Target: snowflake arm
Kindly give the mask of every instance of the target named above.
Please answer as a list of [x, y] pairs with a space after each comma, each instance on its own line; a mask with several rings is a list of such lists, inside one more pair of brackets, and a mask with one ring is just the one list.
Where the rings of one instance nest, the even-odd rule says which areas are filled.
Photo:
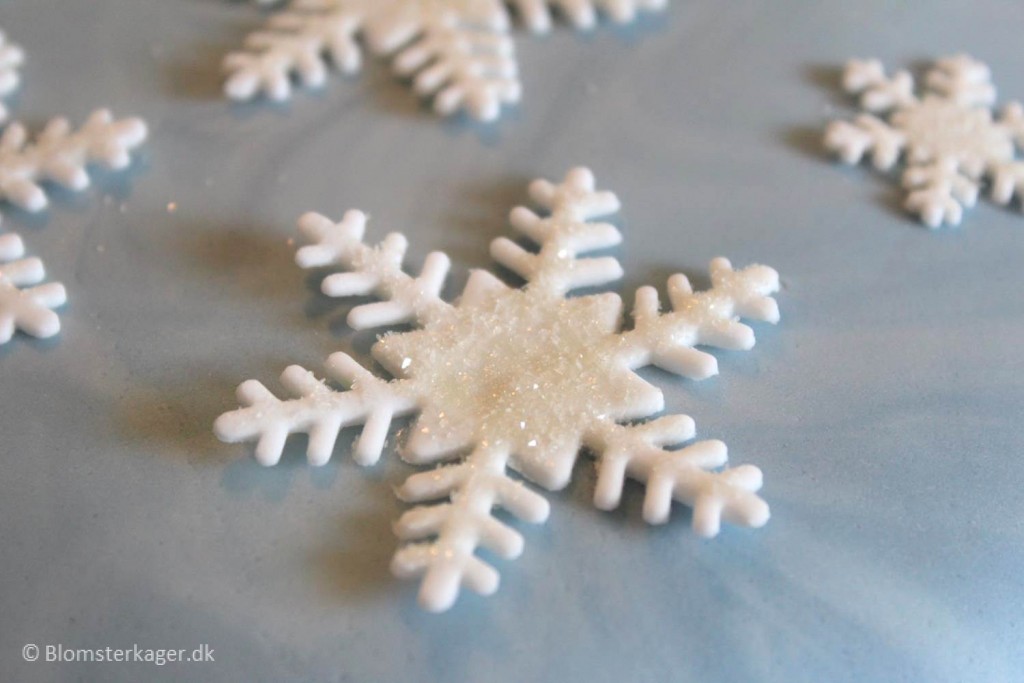
[[526, 207], [515, 208], [509, 217], [513, 226], [540, 246], [539, 254], [530, 253], [508, 238], [498, 238], [491, 243], [491, 255], [497, 261], [537, 287], [559, 296], [573, 289], [604, 284], [622, 277], [622, 268], [614, 257], [578, 259], [578, 254], [618, 245], [621, 241], [621, 233], [611, 224], [588, 220], [618, 212], [620, 205], [614, 193], [595, 190], [595, 181], [591, 171], [578, 167], [569, 172], [562, 183], [554, 184], [544, 180], [534, 181], [530, 186], [530, 194], [533, 200], [550, 211], [550, 215], [542, 218]]
[[856, 118], [853, 123], [845, 121], [834, 121], [829, 124], [825, 136], [825, 147], [835, 154], [845, 163], [849, 165], [859, 164], [866, 153], [870, 152], [873, 166], [880, 171], [887, 171], [897, 163], [905, 146], [905, 138], [899, 131], [894, 129], [881, 120], [869, 114], [864, 114]]
[[693, 529], [701, 536], [709, 538], [717, 535], [723, 519], [734, 524], [756, 528], [764, 525], [769, 519], [769, 506], [755, 493], [761, 488], [763, 476], [757, 467], [746, 465], [718, 472], [710, 471], [727, 463], [727, 447], [718, 440], [701, 441], [677, 450], [667, 450], [662, 447], [691, 441], [695, 435], [694, 421], [687, 416], [671, 415], [638, 425], [619, 425], [609, 421], [603, 422], [588, 436], [587, 445], [599, 458], [598, 479], [593, 502], [598, 509], [610, 510], [618, 506], [627, 475], [646, 485], [643, 515], [647, 523], [658, 524], [667, 522], [673, 498], [693, 509]]
[[887, 77], [880, 60], [852, 60], [846, 65], [843, 75], [843, 87], [849, 94], [859, 94], [861, 107], [867, 111], [878, 113], [886, 112], [896, 108], [910, 104], [916, 101], [913, 78], [907, 71], [899, 71], [891, 78]]
[[225, 57], [224, 67], [228, 74], [224, 89], [227, 96], [235, 100], [249, 100], [261, 94], [276, 102], [290, 98], [292, 76], [306, 87], [317, 88], [323, 86], [327, 78], [328, 61], [344, 73], [354, 73], [361, 67], [361, 52], [356, 39], [366, 17], [366, 10], [361, 4], [325, 1], [297, 3], [294, 8], [271, 17], [264, 29], [253, 33], [246, 39], [245, 50], [231, 53]]
[[509, 36], [495, 32], [454, 25], [429, 28], [418, 40], [398, 54], [394, 63], [395, 70], [400, 76], [413, 78], [413, 86], [416, 93], [422, 96], [434, 96], [434, 108], [440, 115], [451, 115], [464, 108], [477, 120], [492, 121], [498, 118], [502, 105], [518, 103], [521, 96], [521, 86], [517, 78], [518, 67], [514, 55], [514, 44]]
[[392, 419], [412, 412], [417, 404], [401, 381], [387, 382], [372, 375], [346, 354], [337, 352], [328, 359], [327, 370], [332, 379], [350, 385], [350, 390], [338, 392], [300, 366], [289, 366], [282, 375], [281, 382], [296, 398], [280, 400], [256, 379], [245, 382], [238, 388], [238, 398], [243, 407], [223, 415], [215, 422], [215, 432], [222, 441], [233, 442], [257, 440], [256, 459], [266, 467], [279, 463], [287, 437], [291, 434], [304, 433], [309, 435], [307, 457], [311, 465], [323, 465], [329, 461], [339, 432], [349, 425], [364, 424], [363, 431], [354, 448], [354, 458], [360, 465], [371, 465], [379, 460]]
[[631, 369], [653, 364], [667, 371], [693, 379], [704, 379], [718, 373], [717, 359], [712, 355], [694, 348], [697, 344], [736, 350], [747, 350], [755, 346], [754, 330], [739, 321], [740, 316], [775, 324], [780, 319], [777, 303], [769, 295], [779, 290], [778, 273], [765, 265], [752, 265], [737, 272], [726, 258], [716, 258], [711, 263], [712, 289], [694, 294], [686, 275], [676, 274], [669, 279], [668, 289], [672, 310], [661, 314], [658, 295], [654, 287], [642, 287], [637, 292], [634, 312], [635, 328], [624, 335], [619, 351]]
[[498, 447], [481, 445], [460, 463], [413, 475], [398, 490], [399, 497], [406, 502], [419, 503], [447, 497], [451, 502], [413, 508], [402, 515], [394, 528], [398, 537], [407, 543], [396, 552], [391, 565], [393, 573], [400, 578], [422, 577], [419, 602], [428, 611], [439, 612], [451, 607], [463, 586], [483, 595], [489, 595], [498, 588], [499, 577], [496, 570], [475, 555], [476, 547], [483, 546], [505, 559], [516, 559], [522, 552], [524, 543], [521, 534], [492, 516], [492, 509], [501, 506], [518, 518], [531, 523], [543, 523], [549, 514], [549, 505], [545, 499], [505, 473], [510, 453]]
[[[8, 41], [5, 35], [0, 30], [0, 97], [5, 97], [11, 94], [18, 88], [21, 80], [19, 70], [25, 59], [24, 51], [20, 46]], [[0, 102], [0, 123], [6, 122], [9, 115], [8, 108]]]
[[362, 242], [368, 216], [358, 211], [349, 211], [338, 224], [315, 212], [304, 215], [299, 222], [300, 229], [314, 244], [298, 249], [296, 262], [303, 268], [339, 266], [350, 272], [330, 274], [322, 283], [322, 291], [330, 297], [345, 297], [377, 294], [387, 300], [355, 307], [349, 314], [347, 323], [355, 329], [365, 329], [414, 321], [424, 322], [434, 318], [451, 306], [439, 296], [451, 263], [443, 252], [433, 252], [427, 257], [420, 277], [414, 278], [403, 272], [401, 264], [409, 243], [402, 234], [392, 233], [377, 247], [369, 247]]
[[944, 222], [955, 226], [961, 222], [963, 208], [975, 206], [979, 190], [977, 182], [962, 172], [956, 161], [948, 158], [927, 164], [909, 166], [903, 174], [903, 186], [911, 191], [905, 201], [905, 208], [919, 216], [923, 223], [933, 229], [938, 227]]
[[117, 171], [130, 165], [130, 152], [145, 140], [147, 133], [146, 124], [140, 119], [134, 118], [115, 120], [108, 110], [98, 110], [92, 114], [79, 129], [72, 129], [68, 121], [62, 118], [52, 119], [34, 141], [30, 141], [26, 128], [18, 123], [10, 124], [0, 138], [0, 197], [28, 211], [39, 211], [47, 206], [47, 197], [41, 183], [49, 181], [72, 190], [84, 190], [90, 183], [87, 167], [91, 163]]
[[21, 238], [15, 234], [0, 235], [0, 345], [10, 341], [17, 329], [37, 338], [47, 338], [56, 335], [60, 329], [59, 317], [51, 310], [64, 304], [66, 300], [66, 291], [60, 283], [39, 284], [45, 278], [45, 268], [38, 258], [24, 258], [25, 250]]
[[1018, 148], [1024, 147], [1024, 107], [1019, 102], [1013, 101], [1006, 104], [1000, 113], [999, 124], [1009, 131], [1013, 138]]
[[[990, 194], [993, 201], [1000, 205], [1008, 205], [1014, 197], [1021, 197], [1024, 193], [1024, 162], [1010, 160], [994, 164], [990, 170], [991, 182]], [[1000, 112], [998, 124], [1011, 135], [1017, 148], [1024, 148], [1024, 107], [1018, 102], [1014, 101], [1006, 104]]]
[[1014, 161], [1002, 164], [996, 167], [992, 176], [992, 184], [990, 190], [992, 200], [999, 205], [1008, 205], [1014, 197], [1024, 196], [1024, 162]]
[[928, 89], [938, 94], [945, 99], [966, 107], [991, 107], [996, 101], [996, 90], [991, 81], [991, 72], [987, 65], [964, 54], [938, 60], [926, 76], [926, 85]]
[[592, 29], [597, 23], [598, 12], [602, 12], [614, 22], [622, 24], [632, 22], [640, 10], [656, 11], [664, 9], [668, 4], [668, 0], [506, 0], [512, 5], [527, 28], [536, 33], [545, 33], [550, 30], [553, 22], [553, 11], [565, 17], [576, 29]]

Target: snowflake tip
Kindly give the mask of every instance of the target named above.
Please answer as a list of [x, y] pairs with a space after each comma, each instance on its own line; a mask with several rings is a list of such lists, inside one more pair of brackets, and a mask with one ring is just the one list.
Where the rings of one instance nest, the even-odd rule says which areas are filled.
[[858, 93], [885, 79], [884, 65], [877, 59], [860, 60], [854, 59], [847, 62], [843, 70], [842, 79], [842, 86], [845, 91], [851, 93]]
[[[738, 271], [734, 270], [730, 261], [723, 257], [717, 257], [711, 261], [710, 267], [711, 277], [716, 286], [729, 287], [735, 284], [743, 294], [737, 300], [737, 312], [740, 316], [776, 325], [781, 320], [777, 301], [768, 295], [779, 292], [780, 284], [778, 272], [769, 266], [754, 264]], [[751, 335], [750, 346], [744, 346], [743, 351], [753, 347], [753, 338]]]
[[[694, 506], [692, 527], [697, 535], [706, 538], [713, 538], [719, 534], [722, 519], [736, 525], [751, 528], [760, 528], [770, 520], [770, 509], [766, 502], [756, 495], [747, 495], [731, 501], [715, 495], [707, 495], [699, 498]], [[752, 465], [742, 465], [723, 472], [720, 476], [734, 486], [750, 493], [761, 489], [762, 475], [760, 469]]]
[[59, 283], [38, 284], [45, 278], [45, 268], [39, 258], [23, 258], [25, 251], [21, 238], [15, 234], [0, 235], [0, 345], [10, 341], [18, 329], [35, 338], [48, 338], [60, 333], [60, 321], [53, 309], [63, 305], [67, 298], [65, 287]]
[[990, 82], [991, 72], [988, 66], [966, 54], [960, 54], [955, 56], [939, 59], [932, 70], [927, 74], [926, 83], [929, 88], [956, 103], [971, 107], [976, 106], [990, 107], [996, 101], [996, 89]]
[[418, 596], [418, 602], [424, 610], [434, 613], [441, 613], [451, 608], [457, 599], [462, 586], [484, 596], [490, 595], [496, 592], [500, 584], [500, 576], [496, 570], [475, 556], [469, 556], [461, 566], [453, 563], [439, 564], [434, 562], [435, 548], [427, 544], [415, 544], [405, 546], [396, 552], [391, 564], [392, 573], [399, 578], [407, 579], [424, 576]]
[[0, 235], [0, 260], [4, 261], [8, 261], [20, 258], [24, 255], [25, 251], [24, 243], [18, 234], [9, 233], [4, 235]]
[[368, 218], [362, 211], [350, 210], [344, 214], [342, 221], [336, 223], [319, 213], [308, 212], [299, 219], [298, 226], [303, 235], [313, 243], [297, 250], [295, 259], [298, 265], [303, 268], [322, 267], [336, 263], [351, 249], [352, 245], [360, 243], [363, 238]]

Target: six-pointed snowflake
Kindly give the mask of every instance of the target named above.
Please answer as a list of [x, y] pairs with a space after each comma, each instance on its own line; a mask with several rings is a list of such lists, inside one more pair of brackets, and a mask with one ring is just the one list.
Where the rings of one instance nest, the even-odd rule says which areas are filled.
[[271, 18], [265, 28], [250, 35], [244, 51], [229, 54], [224, 63], [229, 75], [224, 88], [228, 97], [245, 101], [262, 93], [275, 101], [289, 98], [292, 78], [309, 87], [323, 86], [330, 66], [350, 74], [358, 70], [361, 63], [360, 36], [372, 53], [382, 56], [396, 55], [393, 66], [400, 75], [412, 78], [416, 93], [433, 97], [434, 110], [446, 115], [462, 110], [481, 120], [497, 119], [502, 105], [518, 102], [522, 92], [510, 33], [510, 6], [530, 30], [539, 33], [550, 29], [553, 8], [580, 29], [594, 26], [599, 11], [618, 23], [630, 22], [641, 9], [657, 10], [667, 6], [667, 0], [292, 0], [285, 10]]
[[10, 233], [0, 236], [0, 344], [8, 343], [18, 329], [28, 334], [40, 338], [51, 337], [60, 331], [60, 321], [52, 309], [65, 303], [66, 295], [64, 287], [59, 283], [38, 284], [45, 278], [44, 264], [37, 258], [24, 258], [25, 251], [23, 243], [18, 235]]
[[582, 168], [571, 171], [560, 185], [536, 180], [530, 187], [532, 198], [551, 213], [544, 218], [521, 206], [511, 213], [511, 224], [540, 247], [536, 254], [503, 237], [492, 242], [492, 257], [528, 281], [524, 288], [510, 288], [486, 271], [474, 271], [457, 303], [448, 303], [439, 296], [450, 261], [439, 251], [428, 256], [419, 277], [408, 276], [401, 267], [407, 240], [393, 233], [376, 246], [363, 244], [366, 215], [351, 210], [339, 224], [317, 214], [304, 215], [299, 226], [314, 244], [299, 249], [297, 260], [302, 267], [337, 266], [346, 271], [326, 276], [321, 289], [333, 297], [375, 294], [385, 301], [355, 307], [347, 320], [355, 330], [413, 322], [418, 329], [381, 335], [372, 355], [395, 379], [379, 379], [342, 352], [328, 358], [328, 376], [350, 388], [339, 392], [298, 365], [287, 368], [281, 381], [294, 398], [279, 399], [255, 379], [241, 384], [238, 394], [243, 407], [219, 417], [214, 428], [220, 439], [231, 442], [257, 440], [256, 457], [264, 465], [277, 464], [288, 434], [307, 433], [309, 463], [326, 464], [342, 427], [364, 424], [353, 451], [356, 462], [367, 466], [378, 461], [393, 417], [419, 413], [401, 452], [406, 461], [421, 465], [457, 461], [410, 477], [397, 493], [406, 502], [448, 501], [407, 511], [395, 526], [399, 538], [409, 542], [397, 551], [391, 569], [400, 577], [423, 576], [419, 600], [424, 607], [438, 612], [452, 606], [461, 585], [485, 595], [497, 589], [498, 573], [474, 554], [481, 545], [508, 559], [518, 556], [524, 543], [520, 534], [491, 515], [498, 505], [527, 522], [542, 522], [550, 510], [545, 499], [506, 473], [509, 467], [548, 490], [565, 486], [582, 447], [599, 459], [595, 505], [606, 510], [618, 505], [626, 476], [647, 484], [643, 517], [653, 524], [667, 520], [673, 498], [694, 508], [693, 526], [703, 537], [717, 534], [722, 520], [758, 528], [768, 520], [769, 508], [757, 495], [763, 475], [750, 464], [715, 472], [728, 460], [723, 442], [701, 441], [675, 451], [665, 448], [694, 438], [694, 420], [682, 414], [637, 423], [663, 410], [663, 393], [634, 372], [650, 364], [699, 380], [717, 373], [716, 359], [695, 345], [747, 350], [754, 345], [754, 332], [739, 321], [740, 316], [776, 323], [778, 274], [760, 264], [735, 271], [723, 257], [711, 262], [712, 289], [695, 293], [681, 273], [668, 279], [671, 310], [661, 311], [656, 290], [646, 286], [637, 292], [632, 328], [621, 329], [622, 299], [612, 293], [568, 298], [569, 290], [608, 283], [623, 273], [613, 257], [579, 258], [582, 253], [618, 244], [622, 236], [612, 224], [590, 220], [619, 210], [615, 195], [595, 189], [592, 173]]
[[[990, 183], [991, 200], [1004, 206], [1024, 192], [1024, 163], [1015, 159], [1016, 147], [1024, 145], [1024, 107], [1012, 101], [994, 118], [991, 108], [997, 99], [988, 66], [965, 55], [940, 59], [925, 77], [925, 93], [916, 97], [912, 75], [903, 70], [888, 78], [879, 60], [851, 61], [846, 67], [842, 84], [847, 92], [860, 94], [860, 106], [867, 111], [852, 122], [834, 121], [826, 128], [825, 145], [847, 164], [857, 164], [869, 152], [874, 166], [883, 172], [893, 168], [903, 155], [906, 165], [901, 179], [909, 192], [904, 206], [933, 229], [945, 222], [956, 226], [962, 218], [962, 209], [976, 204], [980, 183], [987, 179]], [[870, 113], [888, 115], [887, 122]]]

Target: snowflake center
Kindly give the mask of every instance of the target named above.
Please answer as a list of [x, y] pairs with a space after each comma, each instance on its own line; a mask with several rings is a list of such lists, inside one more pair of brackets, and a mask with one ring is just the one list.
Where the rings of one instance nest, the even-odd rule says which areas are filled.
[[580, 438], [595, 421], [620, 412], [633, 399], [614, 360], [622, 300], [614, 294], [564, 299], [530, 286], [523, 290], [509, 290], [482, 304], [456, 308], [421, 330], [384, 336], [373, 351], [389, 369], [409, 378], [428, 401], [415, 428], [428, 438], [445, 443], [490, 443], [522, 458], [551, 457], [553, 451], [569, 449], [575, 457]]
[[993, 122], [990, 110], [983, 108], [969, 108], [939, 97], [929, 96], [921, 101], [896, 112], [892, 119], [894, 125], [906, 134], [908, 144], [914, 158], [922, 160], [936, 160], [950, 158], [970, 164], [981, 165], [1012, 160], [1014, 153], [1014, 143], [1011, 133], [1005, 127]]

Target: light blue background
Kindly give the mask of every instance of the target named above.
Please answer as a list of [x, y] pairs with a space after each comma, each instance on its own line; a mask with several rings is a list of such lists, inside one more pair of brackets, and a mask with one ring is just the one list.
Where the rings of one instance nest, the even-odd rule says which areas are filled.
[[[982, 202], [959, 229], [928, 233], [899, 210], [901, 192], [889, 178], [828, 163], [819, 150], [820, 130], [849, 103], [838, 91], [838, 69], [849, 56], [878, 56], [895, 68], [965, 49], [991, 65], [1003, 99], [1024, 96], [1020, 2], [685, 1], [627, 31], [605, 27], [585, 37], [562, 28], [543, 40], [517, 33], [525, 102], [489, 128], [435, 120], [379, 61], [287, 106], [230, 106], [219, 98], [218, 62], [260, 19], [251, 5], [217, 0], [9, 0], [0, 7], [0, 25], [29, 52], [16, 112], [34, 125], [60, 113], [79, 121], [100, 104], [150, 121], [152, 139], [128, 176], [98, 175], [95, 188], [79, 196], [56, 192], [51, 209], [37, 217], [4, 207], [5, 221], [70, 289], [62, 336], [54, 342], [16, 341], [0, 349], [0, 676], [3, 680], [680, 681], [1012, 681], [1021, 675], [1024, 443], [1024, 216]], [[701, 436], [727, 440], [734, 460], [762, 467], [774, 519], [760, 532], [730, 528], [711, 543], [695, 538], [682, 508], [665, 527], [649, 529], [640, 521], [641, 489], [630, 486], [621, 510], [607, 515], [590, 507], [594, 470], [583, 460], [569, 490], [552, 495], [552, 520], [542, 528], [520, 525], [528, 545], [518, 562], [498, 562], [504, 584], [491, 600], [466, 594], [442, 617], [418, 611], [414, 585], [393, 580], [386, 569], [395, 544], [389, 526], [403, 509], [390, 492], [412, 469], [396, 461], [363, 471], [346, 458], [347, 436], [327, 468], [307, 470], [297, 438], [277, 469], [262, 469], [247, 457], [251, 448], [219, 444], [210, 433], [213, 418], [234, 406], [233, 387], [252, 376], [271, 384], [290, 362], [316, 369], [337, 348], [365, 352], [372, 335], [352, 335], [342, 323], [347, 306], [326, 301], [292, 261], [295, 218], [309, 208], [336, 216], [355, 206], [373, 214], [372, 235], [405, 231], [414, 265], [432, 248], [452, 255], [455, 293], [471, 268], [489, 266], [488, 242], [508, 232], [506, 216], [533, 176], [557, 177], [582, 162], [622, 198], [624, 294], [683, 270], [703, 286], [711, 257], [770, 264], [783, 274], [780, 327], [757, 325], [758, 346], [750, 353], [719, 353], [721, 376], [698, 384], [654, 373], [671, 409], [693, 415]], [[214, 647], [216, 665], [25, 664], [19, 652], [26, 642], [74, 647]]]

